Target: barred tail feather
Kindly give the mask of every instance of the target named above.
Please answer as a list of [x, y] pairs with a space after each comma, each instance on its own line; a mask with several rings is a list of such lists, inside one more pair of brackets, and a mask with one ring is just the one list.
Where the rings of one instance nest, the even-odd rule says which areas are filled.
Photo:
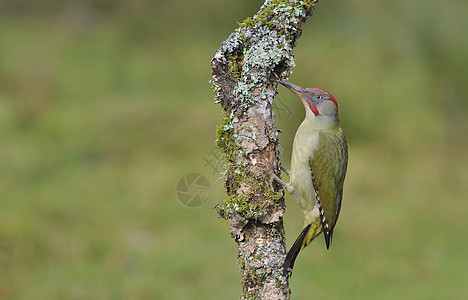
[[283, 265], [284, 269], [283, 273], [284, 275], [291, 274], [294, 266], [295, 261], [300, 251], [303, 247], [304, 240], [307, 236], [311, 227], [311, 223], [307, 227], [303, 228], [303, 229], [288, 252], [285, 261]]

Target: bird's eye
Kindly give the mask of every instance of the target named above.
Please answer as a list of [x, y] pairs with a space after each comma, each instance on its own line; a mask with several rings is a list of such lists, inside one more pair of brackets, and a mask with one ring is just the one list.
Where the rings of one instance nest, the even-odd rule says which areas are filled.
[[320, 95], [316, 95], [316, 99], [319, 100], [323, 99], [322, 98], [322, 96]]

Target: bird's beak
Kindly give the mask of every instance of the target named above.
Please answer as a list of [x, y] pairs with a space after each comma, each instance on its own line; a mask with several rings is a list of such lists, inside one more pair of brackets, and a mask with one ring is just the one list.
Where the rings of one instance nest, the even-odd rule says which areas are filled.
[[278, 80], [279, 84], [280, 83], [287, 88], [293, 92], [302, 99], [303, 95], [304, 92], [302, 88], [298, 86], [288, 82], [282, 80]]
[[312, 111], [315, 116], [319, 115], [319, 111], [315, 105], [317, 104], [312, 101], [307, 99], [307, 91], [304, 89], [298, 86], [282, 80], [278, 80], [279, 84], [280, 83], [297, 95], [303, 103], [307, 111], [307, 107]]

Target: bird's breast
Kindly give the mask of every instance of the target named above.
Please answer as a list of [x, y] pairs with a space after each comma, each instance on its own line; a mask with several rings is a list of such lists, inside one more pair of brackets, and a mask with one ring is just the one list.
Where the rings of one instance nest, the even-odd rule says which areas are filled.
[[314, 207], [316, 203], [315, 197], [315, 193], [312, 181], [312, 175], [309, 160], [312, 156], [319, 143], [319, 133], [317, 130], [313, 130], [301, 125], [296, 133], [296, 136], [294, 140], [291, 162], [290, 182], [295, 188], [297, 192], [296, 198], [302, 210], [311, 211]]

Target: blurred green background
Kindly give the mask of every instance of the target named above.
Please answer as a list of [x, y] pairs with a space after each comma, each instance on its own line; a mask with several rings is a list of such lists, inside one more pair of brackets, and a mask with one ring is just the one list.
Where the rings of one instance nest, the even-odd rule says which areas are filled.
[[[237, 299], [241, 287], [236, 260], [236, 246], [230, 237], [227, 222], [218, 218], [212, 207], [223, 200], [223, 182], [206, 161], [215, 162], [215, 127], [221, 116], [221, 107], [214, 104], [210, 84], [210, 58], [241, 20], [255, 13], [263, 1], [238, 0], [113, 1], [109, 0], [57, 1], [2, 0], [0, 8], [0, 299]], [[341, 217], [336, 228], [333, 247], [327, 252], [321, 237], [299, 256], [291, 283], [293, 299], [468, 299], [468, 121], [468, 76], [467, 1], [378, 1], [324, 0], [317, 4], [316, 14], [306, 22], [295, 52], [297, 66], [290, 80], [298, 85], [325, 88], [339, 100], [341, 121], [348, 138], [350, 159]], [[288, 167], [293, 135], [303, 118], [303, 106], [293, 94], [280, 87], [276, 122], [282, 131], [283, 163]], [[176, 185], [180, 178], [193, 171], [207, 176], [212, 188], [208, 202], [197, 208], [186, 207], [176, 199]], [[290, 246], [301, 227], [301, 213], [291, 197], [287, 195], [286, 238]]]

